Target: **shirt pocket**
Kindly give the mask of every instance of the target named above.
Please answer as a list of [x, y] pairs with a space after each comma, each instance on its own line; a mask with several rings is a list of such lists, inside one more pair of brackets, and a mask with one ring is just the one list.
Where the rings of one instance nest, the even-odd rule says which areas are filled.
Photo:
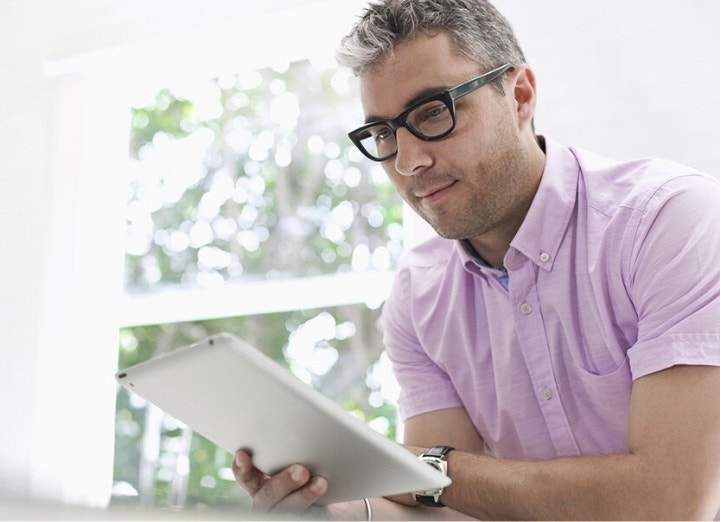
[[605, 452], [627, 451], [627, 432], [630, 398], [632, 387], [632, 378], [629, 359], [626, 355], [619, 367], [607, 373], [600, 374], [592, 373], [579, 366], [575, 367], [577, 380], [574, 386], [583, 423], [591, 433], [592, 445]]

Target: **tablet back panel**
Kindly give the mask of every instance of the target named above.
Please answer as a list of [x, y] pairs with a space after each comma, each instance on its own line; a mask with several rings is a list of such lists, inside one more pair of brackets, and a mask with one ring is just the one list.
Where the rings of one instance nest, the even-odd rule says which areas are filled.
[[242, 448], [253, 452], [255, 465], [270, 475], [294, 463], [304, 464], [315, 474], [323, 476], [329, 481], [329, 490], [321, 501], [325, 503], [431, 489], [448, 485], [450, 480], [418, 459], [404, 448], [373, 430], [363, 422], [343, 410], [340, 406], [299, 380], [274, 361], [247, 343], [229, 334], [220, 334], [193, 345], [178, 349], [117, 373], [117, 382], [160, 408], [230, 453]]

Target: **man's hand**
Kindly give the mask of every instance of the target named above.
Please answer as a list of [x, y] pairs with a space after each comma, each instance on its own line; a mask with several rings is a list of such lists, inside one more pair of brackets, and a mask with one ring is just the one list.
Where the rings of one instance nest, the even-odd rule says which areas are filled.
[[317, 476], [313, 477], [307, 468], [296, 464], [289, 467], [273, 476], [269, 476], [258, 469], [253, 465], [252, 458], [248, 452], [240, 450], [235, 455], [232, 468], [236, 480], [250, 496], [252, 500], [252, 513], [281, 515], [305, 513], [312, 507], [311, 513], [306, 513], [312, 517], [317, 517], [321, 508], [317, 507], [313, 508], [313, 504], [325, 494], [328, 486], [327, 481], [322, 477]]

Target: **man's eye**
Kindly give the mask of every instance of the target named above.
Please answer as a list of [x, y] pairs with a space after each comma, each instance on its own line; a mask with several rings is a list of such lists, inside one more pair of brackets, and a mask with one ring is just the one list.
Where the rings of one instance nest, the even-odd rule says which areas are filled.
[[374, 133], [373, 137], [376, 142], [380, 142], [388, 139], [392, 137], [392, 134], [389, 129], [385, 128], [385, 129], [379, 131], [375, 133]]
[[420, 116], [420, 122], [424, 122], [435, 119], [442, 118], [446, 115], [448, 110], [446, 104], [434, 104], [430, 106], [425, 108]]

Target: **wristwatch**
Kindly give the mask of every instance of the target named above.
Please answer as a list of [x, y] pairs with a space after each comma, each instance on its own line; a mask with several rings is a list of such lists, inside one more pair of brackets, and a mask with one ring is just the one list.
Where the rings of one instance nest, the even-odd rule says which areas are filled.
[[[419, 459], [446, 475], [448, 474], [448, 468], [446, 455], [455, 448], [447, 446], [434, 446], [418, 457]], [[440, 497], [445, 489], [441, 487], [437, 489], [419, 492], [414, 493], [417, 502], [426, 506], [435, 507], [444, 507], [444, 504], [440, 501]]]

